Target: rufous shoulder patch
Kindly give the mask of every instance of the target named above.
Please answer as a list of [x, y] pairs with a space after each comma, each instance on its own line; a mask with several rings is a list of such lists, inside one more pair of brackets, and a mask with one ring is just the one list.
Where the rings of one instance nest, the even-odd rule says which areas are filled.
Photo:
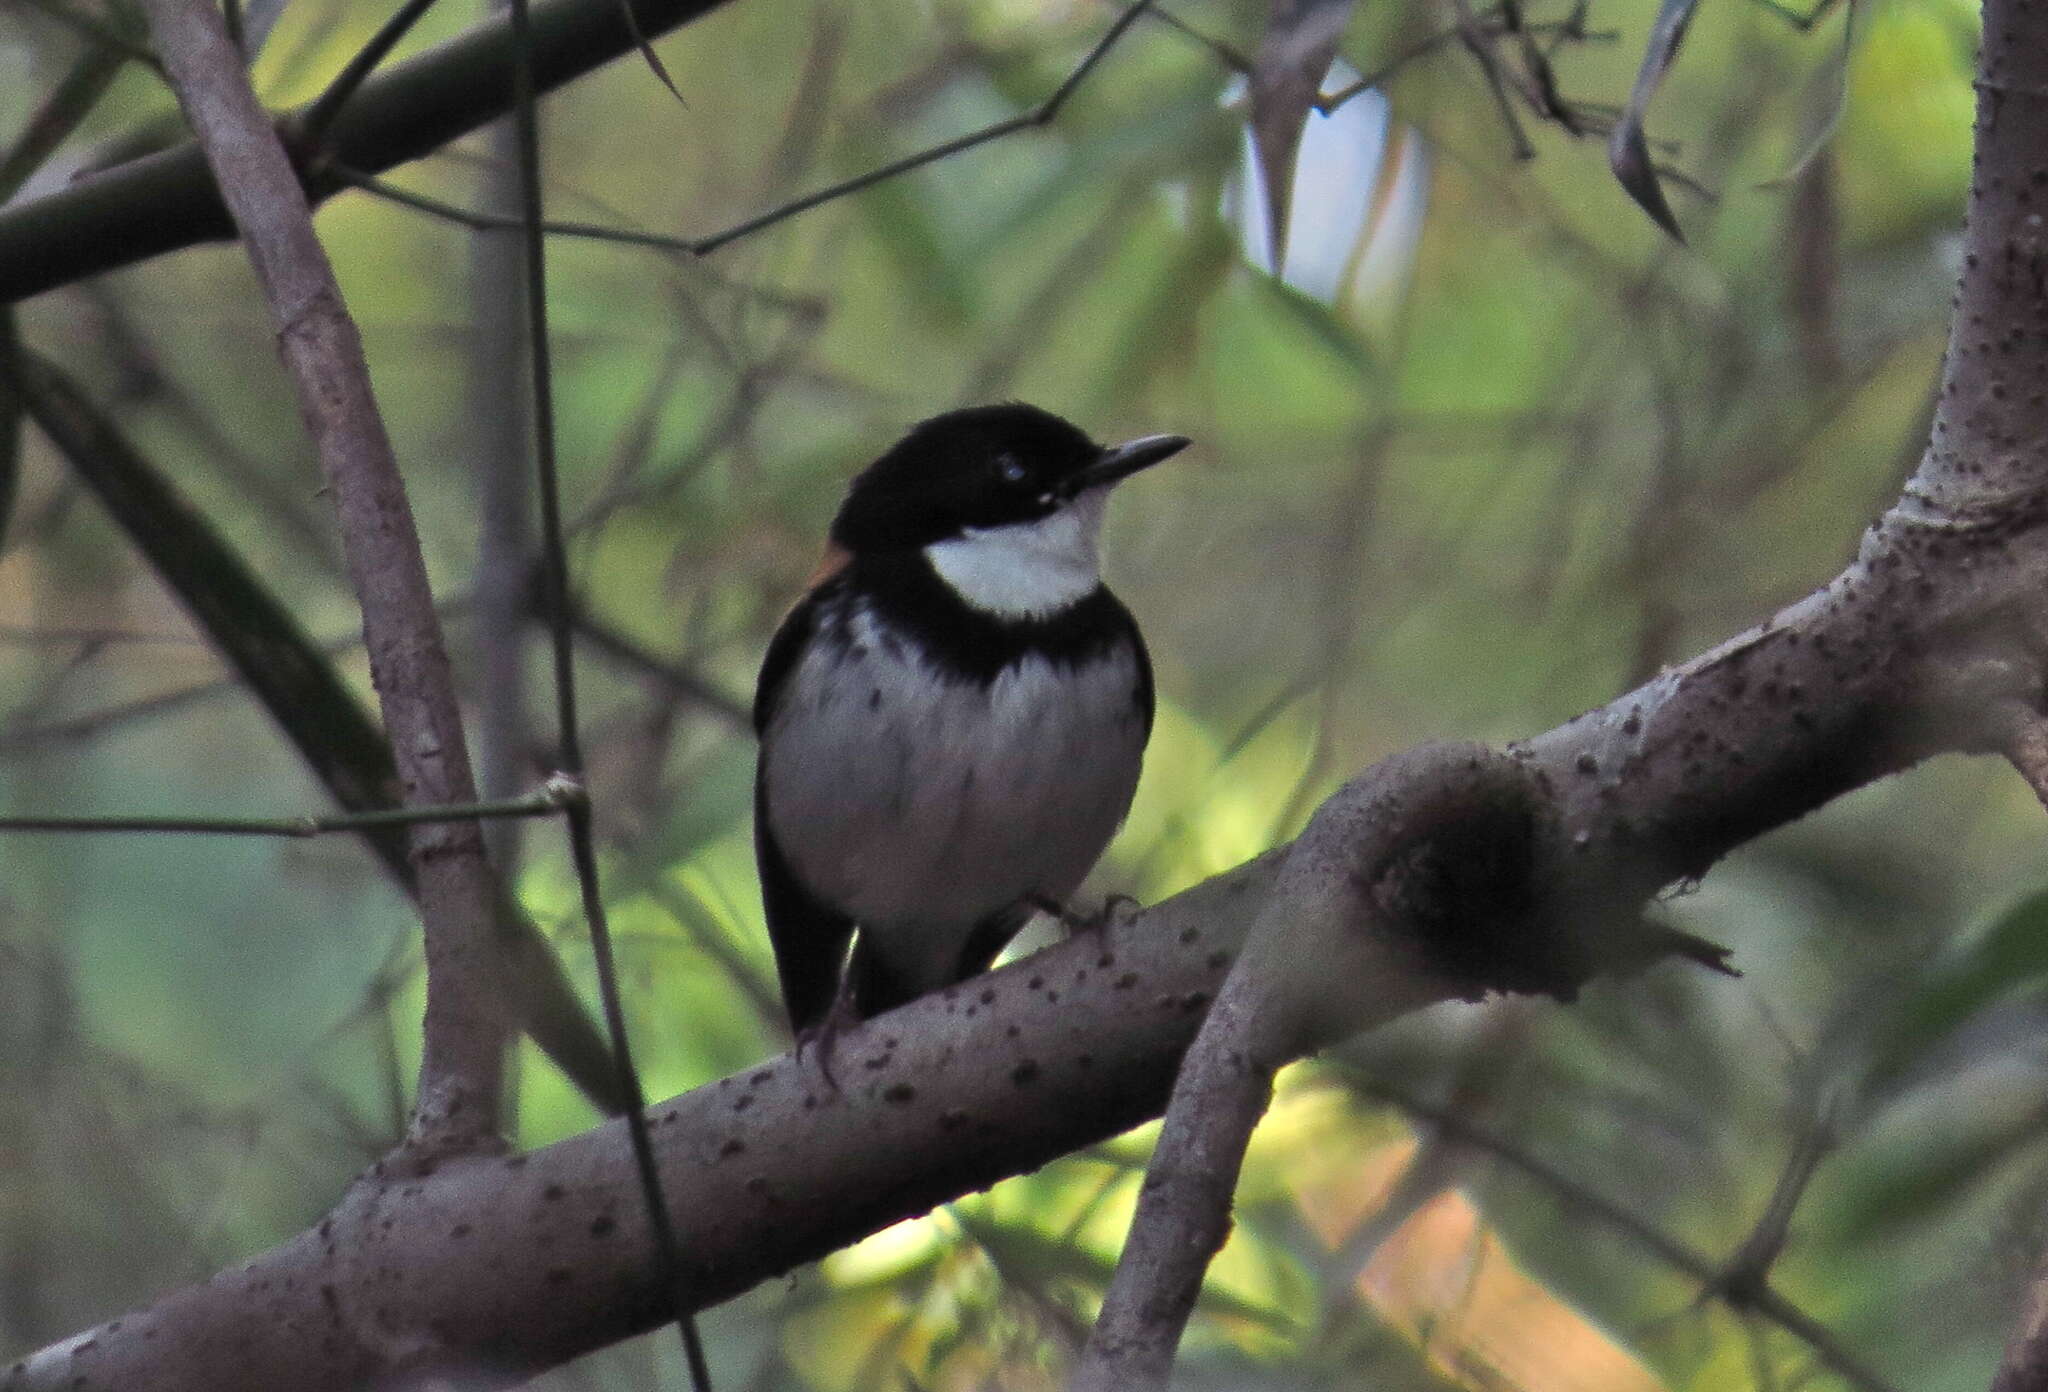
[[804, 585], [806, 593], [825, 583], [844, 570], [851, 560], [850, 552], [835, 543], [828, 542], [820, 559]]

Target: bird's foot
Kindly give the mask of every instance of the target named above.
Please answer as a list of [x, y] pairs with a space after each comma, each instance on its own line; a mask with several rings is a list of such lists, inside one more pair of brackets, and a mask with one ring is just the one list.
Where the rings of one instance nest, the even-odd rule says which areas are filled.
[[1106, 927], [1118, 921], [1120, 915], [1128, 916], [1142, 907], [1138, 900], [1129, 895], [1114, 893], [1107, 897], [1099, 909], [1091, 913], [1083, 913], [1048, 895], [1034, 892], [1026, 896], [1026, 901], [1034, 908], [1058, 920], [1070, 936], [1091, 931], [1099, 936]]
[[850, 980], [843, 980], [829, 1009], [816, 1023], [797, 1032], [794, 1052], [800, 1069], [807, 1049], [815, 1050], [818, 1071], [832, 1092], [839, 1093], [841, 1089], [832, 1071], [832, 1060], [840, 1031], [860, 1024], [862, 1020], [855, 1003]]

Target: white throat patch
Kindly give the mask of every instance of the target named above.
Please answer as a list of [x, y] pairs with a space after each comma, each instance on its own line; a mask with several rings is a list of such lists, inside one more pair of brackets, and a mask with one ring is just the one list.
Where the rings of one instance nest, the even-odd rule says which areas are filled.
[[1004, 618], [1046, 618], [1086, 598], [1100, 584], [1098, 539], [1110, 486], [1087, 489], [1066, 506], [1033, 522], [966, 531], [962, 536], [929, 545], [923, 549], [936, 571], [970, 606]]

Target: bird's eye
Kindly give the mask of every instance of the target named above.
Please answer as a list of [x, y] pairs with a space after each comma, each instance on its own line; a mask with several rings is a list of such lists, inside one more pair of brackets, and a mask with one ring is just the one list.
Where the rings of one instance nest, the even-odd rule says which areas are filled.
[[1028, 470], [1016, 456], [1006, 453], [999, 456], [996, 461], [997, 472], [1005, 482], [1013, 484], [1021, 483], [1027, 478]]

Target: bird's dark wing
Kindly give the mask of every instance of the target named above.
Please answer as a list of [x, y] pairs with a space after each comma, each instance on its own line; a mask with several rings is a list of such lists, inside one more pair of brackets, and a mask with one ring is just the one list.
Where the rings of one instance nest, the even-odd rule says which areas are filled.
[[1136, 670], [1133, 698], [1142, 718], [1143, 742], [1147, 742], [1154, 723], [1156, 701], [1153, 674], [1146, 645], [1134, 617], [1116, 596], [1103, 586], [1085, 604], [1093, 609], [1095, 623], [1107, 634], [1121, 634], [1131, 648]]
[[[919, 995], [916, 988], [890, 971], [880, 957], [863, 942], [856, 942], [847, 970], [857, 1014], [864, 1020], [907, 1003]], [[974, 925], [965, 939], [949, 980], [960, 982], [988, 970], [993, 961], [1017, 934], [1034, 910], [1031, 903], [1020, 903], [989, 915]]]
[[[799, 1036], [821, 1024], [833, 1005], [854, 926], [852, 919], [818, 900], [798, 881], [776, 841], [766, 810], [765, 743], [757, 763], [754, 800], [756, 857], [766, 924], [791, 1025]], [[817, 625], [819, 606], [815, 590], [790, 611], [770, 643], [757, 684], [753, 715], [756, 732], [765, 739], [784, 689]]]
[[753, 725], [758, 738], [765, 735], [781, 694], [807, 643], [816, 631], [819, 608], [819, 595], [810, 590], [785, 616], [771, 640], [758, 676], [752, 712]]
[[767, 819], [762, 780], [757, 774], [755, 805], [755, 843], [765, 918], [784, 999], [793, 1030], [800, 1036], [822, 1024], [836, 998], [848, 945], [856, 928], [852, 919], [812, 896], [793, 875], [776, 841]]

